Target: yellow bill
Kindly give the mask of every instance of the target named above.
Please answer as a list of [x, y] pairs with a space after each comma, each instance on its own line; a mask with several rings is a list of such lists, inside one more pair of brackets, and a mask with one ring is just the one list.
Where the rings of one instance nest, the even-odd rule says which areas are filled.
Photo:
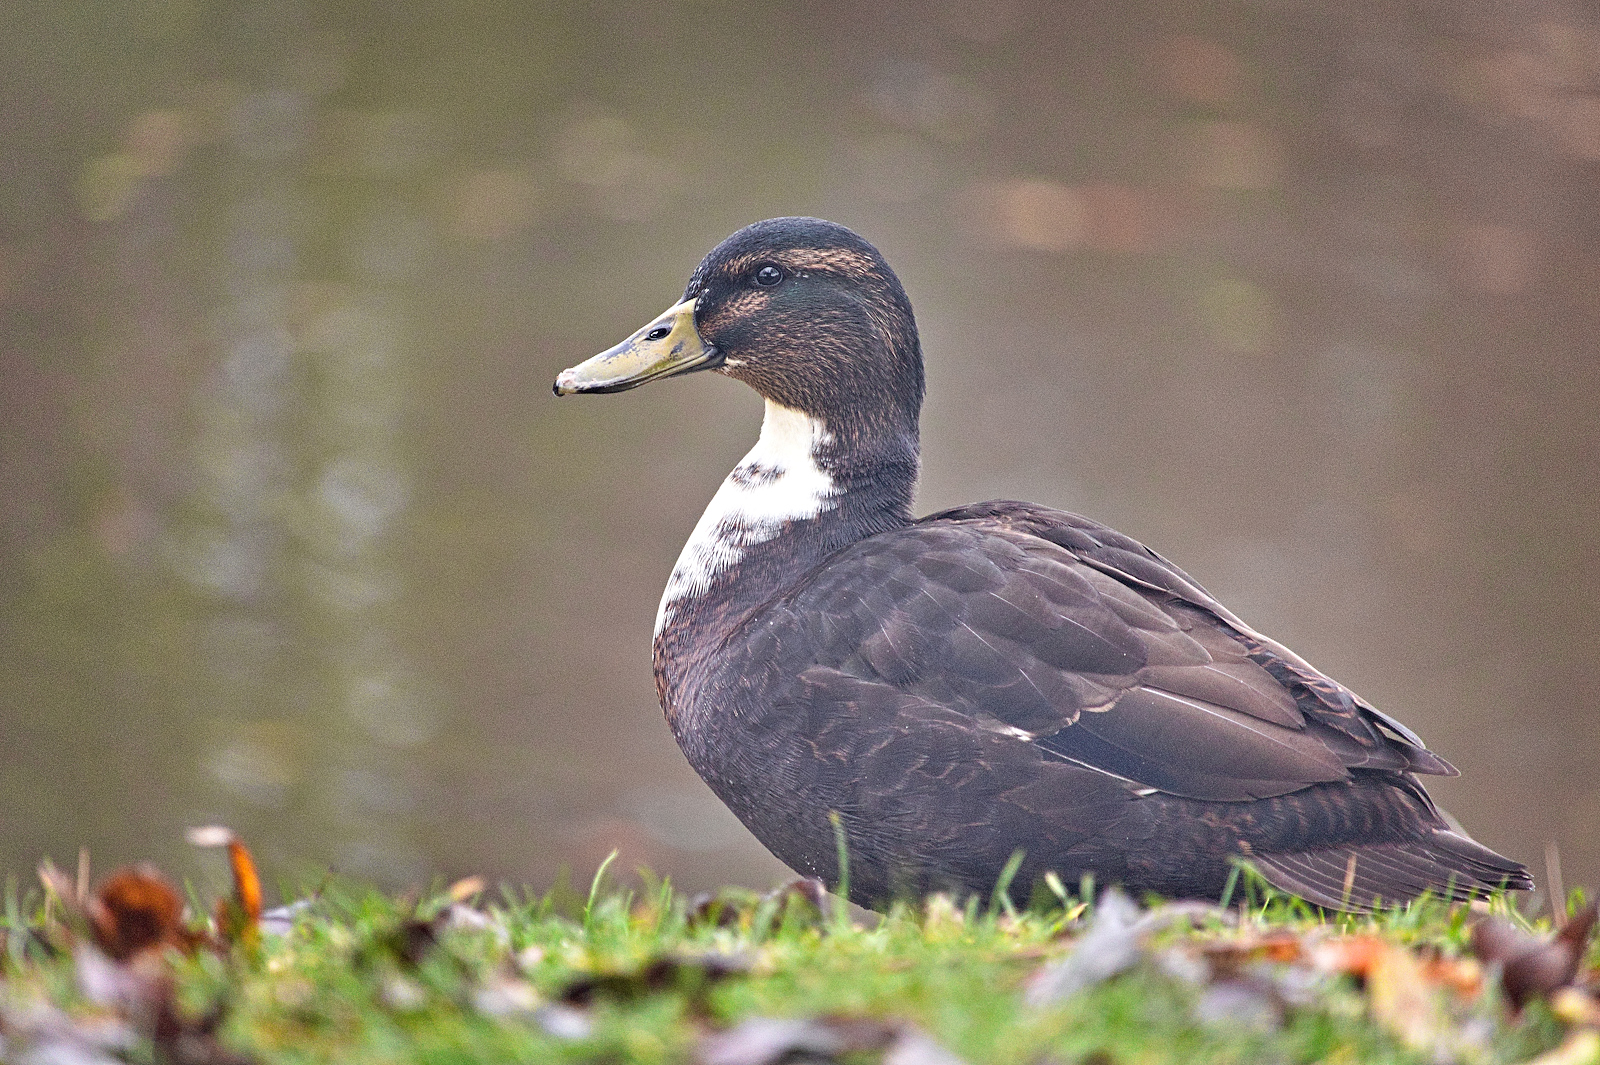
[[695, 300], [687, 299], [676, 304], [621, 343], [559, 374], [554, 383], [554, 391], [557, 396], [580, 393], [607, 393], [627, 390], [650, 381], [719, 365], [720, 357], [715, 348], [702, 340], [694, 324]]

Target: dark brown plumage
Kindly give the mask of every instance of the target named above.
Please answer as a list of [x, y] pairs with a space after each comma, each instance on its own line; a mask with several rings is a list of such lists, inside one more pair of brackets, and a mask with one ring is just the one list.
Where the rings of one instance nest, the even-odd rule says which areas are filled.
[[656, 682], [667, 717], [691, 764], [764, 844], [797, 871], [836, 880], [835, 812], [850, 848], [850, 896], [868, 905], [934, 889], [987, 892], [1013, 853], [1023, 851], [1022, 883], [1053, 870], [1071, 884], [1081, 876], [1172, 896], [1217, 896], [1237, 859], [1249, 859], [1271, 883], [1326, 907], [1359, 908], [1429, 892], [1459, 899], [1532, 884], [1524, 869], [1449, 828], [1415, 776], [1456, 772], [1409, 730], [1238, 619], [1185, 574], [1137, 542], [1081, 517], [1018, 501], [976, 504], [913, 520], [908, 510], [916, 475], [923, 368], [909, 301], [881, 255], [848, 229], [815, 219], [774, 219], [743, 229], [714, 250], [693, 274], [684, 301], [621, 345], [558, 377], [557, 392], [608, 391], [704, 367], [748, 381], [769, 403], [761, 441], [725, 484], [685, 549], [663, 601], [655, 642]]

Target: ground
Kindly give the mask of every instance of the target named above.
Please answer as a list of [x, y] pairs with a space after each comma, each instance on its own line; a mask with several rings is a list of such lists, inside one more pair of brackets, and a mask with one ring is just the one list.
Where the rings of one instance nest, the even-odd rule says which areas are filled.
[[588, 895], [534, 894], [467, 881], [416, 896], [393, 897], [344, 882], [314, 885], [295, 906], [263, 915], [246, 853], [238, 888], [203, 919], [150, 868], [120, 872], [92, 892], [51, 868], [40, 892], [12, 891], [6, 899], [0, 1003], [0, 1060], [22, 1062], [691, 1062], [720, 1065], [832, 1061], [904, 1065], [1183, 1062], [1600, 1062], [1600, 949], [1588, 941], [1593, 912], [1576, 892], [1563, 930], [1523, 916], [1507, 899], [1473, 907], [1425, 901], [1373, 916], [1330, 915], [1269, 892], [1246, 874], [1224, 905], [1134, 900], [1052, 882], [1024, 907], [1001, 891], [992, 903], [936, 897], [877, 916], [840, 906], [813, 881], [762, 894], [737, 889], [690, 899], [644, 877], [628, 890], [601, 872]]

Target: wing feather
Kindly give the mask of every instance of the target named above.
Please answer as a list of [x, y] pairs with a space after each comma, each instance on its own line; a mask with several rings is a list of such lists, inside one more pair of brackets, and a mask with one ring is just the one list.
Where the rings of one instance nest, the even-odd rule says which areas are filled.
[[1134, 785], [1202, 800], [1241, 800], [1289, 793], [1311, 785], [1345, 779], [1352, 769], [1436, 772], [1443, 763], [1348, 691], [1240, 623], [1192, 579], [1137, 542], [1080, 518], [1024, 504], [984, 504], [940, 515], [848, 546], [785, 598], [783, 614], [799, 626], [823, 616], [806, 634], [819, 665], [951, 710], [981, 728], [1029, 738], [1045, 759], [1064, 759], [1127, 779]]

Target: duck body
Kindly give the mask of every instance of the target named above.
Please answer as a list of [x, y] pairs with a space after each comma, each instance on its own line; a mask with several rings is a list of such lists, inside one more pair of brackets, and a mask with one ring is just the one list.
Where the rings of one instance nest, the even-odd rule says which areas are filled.
[[1028, 503], [995, 500], [912, 519], [923, 367], [909, 300], [875, 248], [844, 227], [814, 219], [775, 219], [742, 229], [712, 252], [694, 273], [683, 300], [630, 339], [557, 378], [556, 392], [609, 391], [702, 367], [745, 380], [767, 399], [761, 438], [716, 494], [675, 566], [658, 612], [653, 652], [657, 689], [670, 726], [692, 766], [760, 841], [792, 869], [839, 884], [839, 831], [847, 850], [849, 896], [867, 906], [937, 890], [986, 894], [1019, 851], [1018, 885], [1051, 873], [1175, 897], [1218, 897], [1241, 858], [1276, 886], [1323, 906], [1358, 909], [1432, 893], [1459, 899], [1532, 884], [1524, 868], [1451, 829], [1416, 777], [1456, 772], [1408, 729], [1237, 618], [1183, 572], [1138, 542], [1083, 517]]

